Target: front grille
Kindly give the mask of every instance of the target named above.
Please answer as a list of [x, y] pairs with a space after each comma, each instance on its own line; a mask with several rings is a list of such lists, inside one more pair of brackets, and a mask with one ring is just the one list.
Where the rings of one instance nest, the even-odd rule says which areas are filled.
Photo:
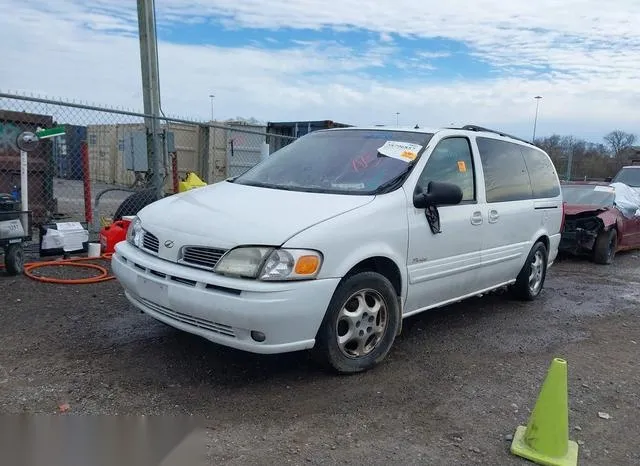
[[233, 338], [237, 337], [236, 336], [232, 326], [218, 323], [205, 319], [195, 317], [179, 312], [174, 311], [159, 305], [140, 297], [135, 297], [138, 301], [148, 308], [171, 319], [199, 328], [222, 335]]
[[147, 232], [145, 232], [143, 238], [143, 247], [146, 249], [151, 251], [155, 253], [158, 253], [159, 249], [159, 241], [157, 237], [151, 233]]
[[207, 268], [214, 268], [217, 263], [226, 251], [222, 249], [203, 247], [188, 246], [183, 249], [182, 260], [185, 263]]

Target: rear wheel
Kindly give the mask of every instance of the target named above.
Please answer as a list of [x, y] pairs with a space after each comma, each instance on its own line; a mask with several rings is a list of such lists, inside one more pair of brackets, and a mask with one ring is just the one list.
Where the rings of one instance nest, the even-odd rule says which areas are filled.
[[598, 236], [595, 243], [594, 250], [593, 259], [595, 263], [606, 265], [611, 264], [615, 256], [617, 247], [617, 232], [615, 228], [613, 228], [607, 231], [601, 231]]
[[365, 371], [375, 366], [384, 359], [392, 347], [400, 322], [400, 308], [394, 287], [388, 279], [376, 272], [362, 272], [347, 278], [339, 286], [333, 296], [318, 334], [317, 345], [314, 351], [316, 357], [339, 373], [355, 373]]
[[5, 253], [5, 266], [6, 270], [9, 275], [18, 275], [23, 273], [24, 267], [24, 253], [23, 248], [21, 244], [11, 244], [6, 248]]
[[548, 254], [546, 246], [541, 242], [537, 242], [531, 250], [526, 262], [518, 276], [513, 288], [514, 295], [521, 300], [530, 301], [536, 299], [539, 295], [543, 288], [547, 270]]
[[138, 214], [138, 212], [148, 205], [158, 200], [155, 190], [151, 189], [146, 189], [141, 191], [133, 193], [124, 200], [116, 210], [113, 220], [116, 221], [121, 219], [126, 216], [133, 216]]

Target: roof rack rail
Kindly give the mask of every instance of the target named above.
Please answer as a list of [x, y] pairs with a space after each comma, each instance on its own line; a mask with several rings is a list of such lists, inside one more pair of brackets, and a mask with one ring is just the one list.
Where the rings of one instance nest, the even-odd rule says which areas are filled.
[[504, 132], [478, 126], [474, 125], [465, 125], [460, 129], [464, 130], [493, 133], [501, 136], [510, 138], [531, 145], [536, 145], [531, 142]]

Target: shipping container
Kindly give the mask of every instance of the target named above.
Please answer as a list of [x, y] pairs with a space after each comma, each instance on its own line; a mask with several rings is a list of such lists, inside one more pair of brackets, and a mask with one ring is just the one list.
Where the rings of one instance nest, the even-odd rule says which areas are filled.
[[[15, 187], [20, 188], [20, 151], [17, 146], [17, 136], [24, 131], [34, 132], [39, 128], [50, 128], [54, 126], [53, 116], [21, 112], [0, 110], [0, 193], [12, 193]], [[53, 194], [53, 183], [54, 167], [52, 151], [52, 139], [41, 140], [35, 151], [29, 153], [28, 160], [28, 172], [29, 210], [33, 210], [33, 222], [37, 224], [48, 221], [57, 211], [57, 204]]]
[[[316, 121], [279, 122], [269, 122], [267, 125], [267, 133], [274, 134], [296, 138], [303, 136], [314, 131], [326, 129], [352, 127], [353, 125], [338, 123], [331, 120], [320, 120]], [[285, 138], [267, 137], [270, 148], [270, 153], [272, 153], [293, 141]]]
[[[132, 133], [145, 132], [145, 126], [141, 123], [132, 124], [96, 125], [87, 125], [87, 134], [91, 180], [112, 185], [131, 186], [135, 181], [135, 173], [127, 168], [125, 161], [125, 139]], [[177, 156], [179, 176], [184, 177], [188, 171], [201, 172], [200, 158], [200, 128], [196, 125], [176, 123], [161, 126], [170, 134], [173, 147], [169, 148], [175, 152]], [[171, 159], [166, 161], [169, 173], [165, 180], [165, 187], [168, 191], [172, 189]]]
[[258, 125], [235, 122], [226, 122], [230, 129], [227, 136], [228, 140], [227, 147], [227, 161], [228, 167], [226, 175], [229, 177], [235, 177], [240, 175], [259, 163], [261, 160], [261, 154], [262, 146], [265, 142], [263, 135], [251, 133], [247, 133], [240, 131], [232, 131], [235, 129], [263, 133], [267, 132], [265, 125]]
[[65, 131], [65, 135], [53, 139], [53, 155], [55, 163], [55, 177], [70, 180], [83, 180], [82, 159], [82, 145], [87, 139], [87, 128], [83, 126], [69, 125], [64, 125]]

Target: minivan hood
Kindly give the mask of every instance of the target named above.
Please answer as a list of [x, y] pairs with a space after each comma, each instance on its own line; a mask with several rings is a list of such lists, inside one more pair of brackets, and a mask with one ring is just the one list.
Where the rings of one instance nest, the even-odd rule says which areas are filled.
[[280, 245], [299, 232], [313, 225], [362, 206], [372, 201], [375, 196], [347, 195], [300, 192], [248, 186], [225, 181], [167, 197], [144, 208], [139, 213], [143, 228], [154, 234], [156, 229], [164, 239], [169, 234], [176, 243], [197, 241], [200, 245], [227, 249], [240, 245]]

